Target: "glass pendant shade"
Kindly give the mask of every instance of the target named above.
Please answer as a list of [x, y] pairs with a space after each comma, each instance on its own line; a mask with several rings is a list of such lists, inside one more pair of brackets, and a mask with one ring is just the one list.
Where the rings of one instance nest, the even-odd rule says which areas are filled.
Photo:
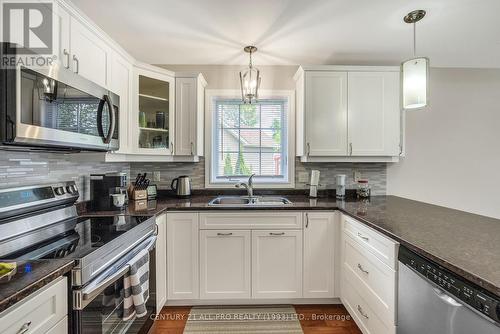
[[259, 70], [252, 66], [247, 69], [247, 70], [240, 72], [240, 81], [242, 94], [242, 98], [243, 102], [248, 104], [255, 103], [258, 98], [258, 91], [260, 84], [261, 79]]
[[421, 57], [408, 60], [402, 63], [402, 82], [403, 108], [407, 110], [410, 109], [416, 109], [425, 107], [428, 103], [429, 66], [429, 58]]

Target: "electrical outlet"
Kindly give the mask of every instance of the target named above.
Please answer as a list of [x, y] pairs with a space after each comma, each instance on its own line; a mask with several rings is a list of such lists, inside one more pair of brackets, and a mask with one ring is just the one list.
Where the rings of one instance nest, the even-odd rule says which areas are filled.
[[298, 175], [298, 182], [303, 183], [308, 182], [309, 180], [309, 173], [305, 172], [299, 172]]
[[160, 179], [161, 175], [160, 171], [153, 171], [153, 181], [156, 182], [160, 182]]
[[358, 182], [358, 180], [362, 178], [361, 172], [357, 171], [359, 170], [354, 170], [353, 172], [353, 176], [354, 182]]

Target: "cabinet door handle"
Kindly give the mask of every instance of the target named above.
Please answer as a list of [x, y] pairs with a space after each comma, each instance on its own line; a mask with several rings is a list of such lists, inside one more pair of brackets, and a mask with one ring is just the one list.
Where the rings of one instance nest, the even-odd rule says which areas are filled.
[[76, 65], [75, 72], [77, 75], [79, 72], [79, 61], [76, 55], [73, 55], [73, 61], [74, 61]]
[[306, 223], [305, 227], [308, 228], [309, 224], [309, 217], [307, 212], [306, 215]]
[[66, 57], [66, 64], [65, 68], [68, 69], [69, 69], [70, 65], [70, 54], [68, 50], [64, 48], [63, 53]]
[[234, 233], [217, 233], [218, 236], [230, 236]]
[[353, 151], [353, 147], [352, 143], [349, 143], [349, 155], [353, 156], [352, 155]]
[[369, 316], [365, 313], [364, 312], [361, 306], [359, 305], [357, 305], [357, 309], [358, 311], [364, 318], [369, 319]]
[[20, 329], [18, 330], [17, 334], [22, 334], [27, 332], [28, 331], [31, 324], [31, 321], [27, 321], [29, 322], [24, 323]]
[[310, 155], [310, 143], [308, 143], [306, 144], [307, 148], [307, 154], [306, 154], [308, 158]]
[[359, 262], [357, 266], [360, 271], [366, 274], [369, 274], [369, 271], [365, 270], [361, 264]]
[[357, 236], [362, 239], [363, 239], [363, 240], [368, 242], [369, 240], [369, 238], [364, 236], [360, 233], [358, 231]]
[[174, 147], [173, 142], [170, 142], [171, 153], [173, 156], [174, 152]]
[[277, 233], [271, 233], [273, 232], [269, 233], [271, 236], [280, 236], [285, 235], [285, 232]]
[[194, 144], [192, 141], [190, 145], [192, 146], [190, 146], [191, 148], [191, 156], [195, 155], [194, 154]]

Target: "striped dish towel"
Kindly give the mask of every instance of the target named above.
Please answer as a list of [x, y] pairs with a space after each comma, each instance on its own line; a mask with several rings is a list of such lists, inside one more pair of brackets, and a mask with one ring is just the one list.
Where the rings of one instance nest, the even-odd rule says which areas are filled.
[[129, 320], [136, 316], [139, 318], [144, 316], [147, 314], [146, 303], [149, 297], [149, 249], [143, 249], [133, 258], [129, 262], [130, 269], [124, 276], [124, 284], [123, 319], [124, 321]]

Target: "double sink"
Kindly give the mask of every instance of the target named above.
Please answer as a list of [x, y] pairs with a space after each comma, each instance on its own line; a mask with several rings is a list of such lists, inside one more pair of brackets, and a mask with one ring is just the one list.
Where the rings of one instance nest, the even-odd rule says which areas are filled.
[[272, 196], [253, 196], [251, 197], [247, 196], [219, 196], [209, 202], [209, 206], [220, 207], [277, 207], [289, 205], [293, 204], [291, 201], [284, 197]]

